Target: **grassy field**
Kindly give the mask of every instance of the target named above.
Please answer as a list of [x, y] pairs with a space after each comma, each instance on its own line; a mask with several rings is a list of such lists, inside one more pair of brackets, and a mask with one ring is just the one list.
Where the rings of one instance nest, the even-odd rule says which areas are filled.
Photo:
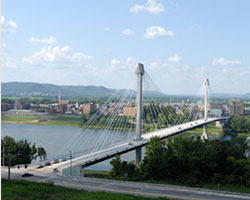
[[80, 117], [74, 116], [60, 116], [54, 115], [56, 116], [51, 115], [53, 116], [2, 116], [2, 122], [5, 123], [12, 123], [29, 124], [46, 125], [65, 126], [73, 126], [80, 127], [80, 121], [81, 123]]
[[[45, 183], [41, 183], [19, 180], [14, 180], [8, 181], [2, 178], [2, 200], [8, 200], [12, 199], [15, 200], [56, 200], [54, 199], [63, 200], [119, 200], [148, 200], [152, 198], [148, 198], [121, 194], [102, 192], [89, 192], [81, 190], [71, 189], [58, 186], [55, 186], [51, 184]], [[167, 200], [167, 198], [158, 198], [163, 200], [163, 199]]]
[[238, 133], [238, 136], [241, 137], [250, 137], [250, 133]]
[[[221, 127], [218, 127], [214, 124], [216, 123], [212, 123], [207, 125], [208, 134], [211, 135], [217, 136], [219, 137], [223, 136], [223, 131]], [[203, 131], [203, 127], [199, 128], [198, 128], [191, 130], [190, 130], [184, 133], [188, 134], [201, 135], [202, 135]]]

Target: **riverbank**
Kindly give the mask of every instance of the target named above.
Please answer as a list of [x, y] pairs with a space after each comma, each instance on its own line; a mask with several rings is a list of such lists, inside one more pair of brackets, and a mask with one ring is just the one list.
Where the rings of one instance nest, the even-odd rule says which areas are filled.
[[[46, 199], [55, 199], [66, 200], [70, 199], [79, 200], [91, 200], [95, 199], [110, 200], [148, 200], [153, 198], [148, 198], [144, 197], [113, 193], [103, 192], [89, 192], [82, 190], [72, 189], [53, 185], [53, 182], [45, 183], [39, 183], [30, 181], [18, 180], [13, 180], [7, 181], [9, 180], [2, 179], [2, 199], [4, 200], [13, 199], [20, 200], [24, 199], [29, 200], [37, 199], [35, 200]], [[168, 198], [160, 198], [166, 200]]]
[[81, 125], [81, 121], [80, 117], [76, 116], [72, 116], [62, 115], [64, 116], [58, 115], [47, 115], [45, 116], [2, 116], [2, 123], [9, 123], [22, 124], [41, 125], [61, 126], [69, 126], [80, 127]]
[[[22, 124], [39, 125], [60, 126], [66, 126], [81, 127], [81, 120], [80, 116], [70, 115], [46, 115], [42, 116], [2, 116], [1, 122], [4, 123]], [[221, 127], [217, 127], [214, 123], [208, 125], [208, 131], [209, 135], [212, 135], [217, 138], [223, 136], [223, 131]], [[191, 135], [201, 135], [203, 131], [203, 130], [202, 126], [201, 128], [197, 128], [186, 132], [184, 133]], [[120, 128], [118, 127], [114, 128], [113, 129], [113, 130], [122, 131], [128, 131], [131, 129], [127, 127]], [[105, 127], [96, 125], [91, 125], [91, 126], [87, 128], [96, 129], [102, 129]], [[150, 129], [150, 125], [147, 125], [146, 130]]]

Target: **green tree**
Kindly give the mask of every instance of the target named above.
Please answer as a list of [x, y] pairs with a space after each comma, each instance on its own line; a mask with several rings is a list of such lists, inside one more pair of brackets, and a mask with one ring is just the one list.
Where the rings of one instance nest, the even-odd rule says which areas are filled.
[[[1, 152], [1, 156], [3, 160], [2, 164], [7, 165], [8, 165], [9, 161], [11, 161], [10, 165], [12, 166], [20, 164], [29, 164], [34, 159], [36, 159], [38, 151], [37, 153], [37, 150], [35, 144], [31, 145], [31, 143], [26, 140], [15, 141], [12, 137], [6, 136], [1, 140], [1, 146], [2, 150]], [[46, 152], [44, 148], [43, 147], [39, 147], [43, 149], [43, 154], [46, 154]]]
[[46, 159], [47, 154], [44, 148], [42, 147], [38, 147], [37, 150], [37, 155], [40, 159], [41, 161]]
[[160, 141], [159, 142], [159, 138], [155, 137], [151, 137], [150, 141], [146, 147], [146, 151], [144, 160], [143, 161], [140, 168], [141, 168], [142, 176], [147, 179], [159, 180], [163, 178], [164, 178], [165, 174], [166, 174], [164, 169], [166, 166], [166, 145], [164, 140]]

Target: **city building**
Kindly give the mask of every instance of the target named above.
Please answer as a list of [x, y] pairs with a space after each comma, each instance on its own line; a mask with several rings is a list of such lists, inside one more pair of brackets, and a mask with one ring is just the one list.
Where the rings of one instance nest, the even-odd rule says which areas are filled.
[[244, 110], [244, 115], [250, 115], [250, 107], [245, 107]]
[[69, 101], [67, 100], [61, 100], [61, 93], [60, 95], [61, 91], [59, 88], [58, 102], [57, 107], [57, 112], [64, 113], [68, 111], [68, 109]]
[[1, 106], [1, 111], [7, 111], [13, 109], [13, 104], [6, 103], [2, 103]]
[[229, 103], [229, 115], [232, 116], [237, 116], [244, 115], [244, 103], [239, 99], [232, 99]]
[[90, 103], [88, 104], [84, 104], [82, 109], [84, 114], [90, 114], [96, 111], [97, 107], [98, 106], [94, 103]]
[[17, 101], [15, 101], [14, 106], [14, 110], [19, 110], [23, 109], [22, 105]]
[[123, 106], [122, 114], [125, 116], [133, 116], [131, 117], [136, 116], [136, 107], [129, 106], [125, 106], [124, 108]]
[[214, 108], [216, 109], [211, 109], [209, 113], [209, 117], [220, 117], [218, 118], [222, 117], [223, 111], [222, 109]]

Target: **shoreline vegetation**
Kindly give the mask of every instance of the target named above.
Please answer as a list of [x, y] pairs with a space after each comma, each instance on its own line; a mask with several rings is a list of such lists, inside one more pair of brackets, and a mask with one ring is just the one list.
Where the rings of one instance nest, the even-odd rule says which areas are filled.
[[2, 123], [24, 124], [37, 125], [42, 125], [61, 126], [68, 126], [81, 127], [81, 121], [80, 117], [74, 116], [52, 116], [48, 115], [42, 116], [6, 116], [2, 115], [2, 120], [1, 118]]
[[[20, 124], [39, 125], [60, 126], [66, 126], [81, 127], [81, 120], [80, 116], [72, 116], [62, 115], [64, 116], [59, 115], [33, 116], [4, 116], [3, 114], [1, 121], [2, 123], [11, 124]], [[223, 136], [223, 131], [221, 127], [217, 127], [214, 122], [213, 124], [208, 124], [208, 130], [210, 135], [212, 135], [217, 138]], [[185, 132], [186, 133], [190, 135], [201, 135], [203, 131], [203, 127], [199, 128], [198, 128]], [[125, 127], [121, 128], [117, 127], [112, 130], [129, 131], [130, 129], [131, 128]], [[102, 126], [92, 125], [88, 128], [93, 129], [101, 129], [104, 127]]]

